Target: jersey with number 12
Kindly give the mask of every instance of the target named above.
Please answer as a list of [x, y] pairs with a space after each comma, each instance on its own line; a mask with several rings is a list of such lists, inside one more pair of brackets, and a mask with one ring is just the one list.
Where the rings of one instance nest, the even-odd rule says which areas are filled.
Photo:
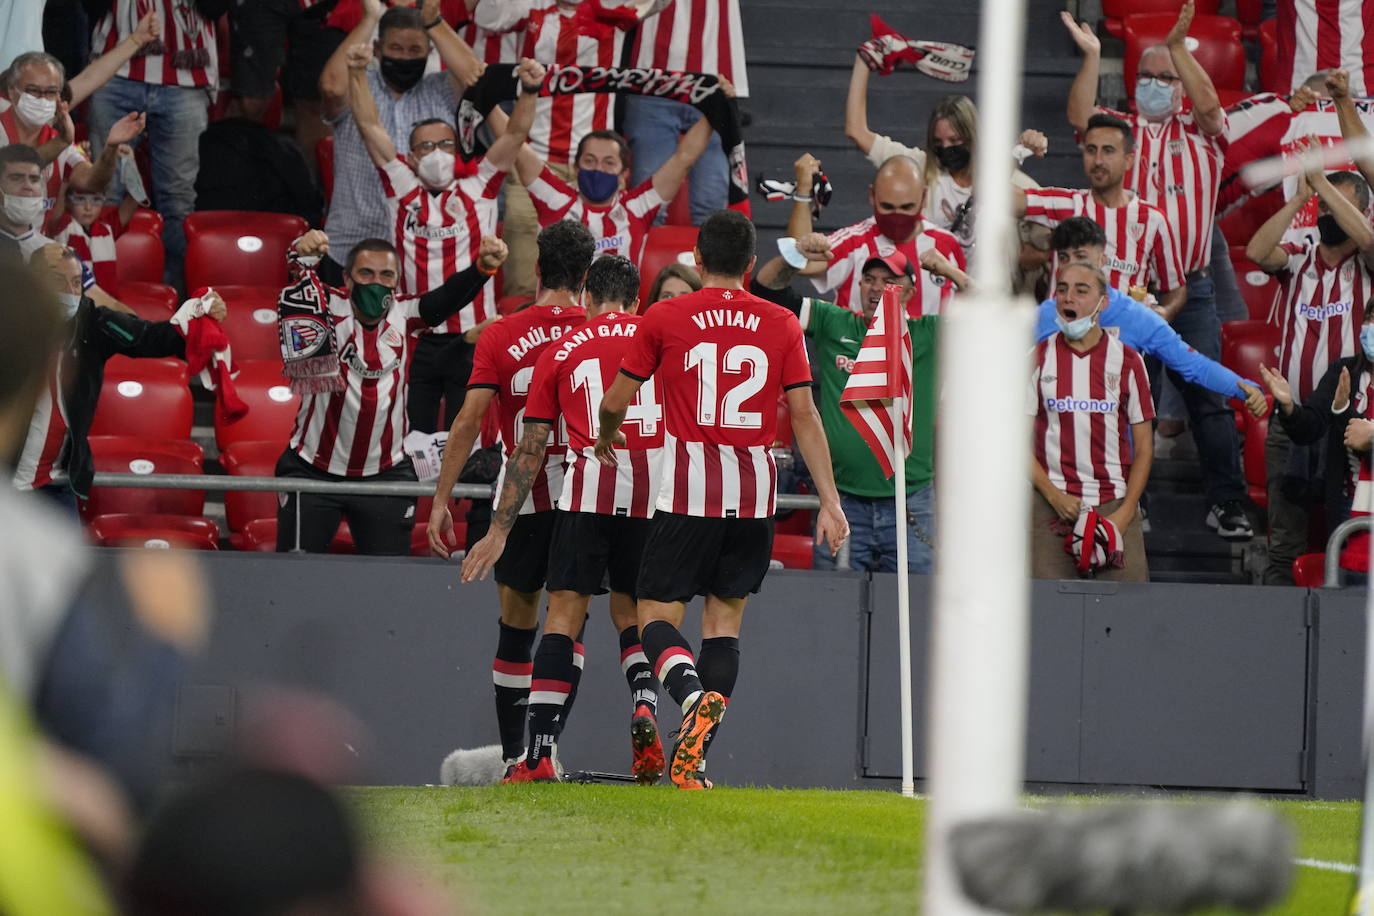
[[776, 433], [778, 404], [783, 390], [810, 385], [811, 377], [800, 325], [792, 312], [740, 290], [709, 288], [655, 304], [645, 316], [620, 369], [635, 380], [653, 379], [665, 416], [664, 463], [657, 510], [673, 513], [715, 518], [761, 518], [774, 514], [777, 472], [771, 452]]
[[626, 438], [626, 448], [617, 451], [619, 463], [614, 469], [596, 461], [593, 447], [599, 431], [599, 412], [605, 389], [613, 383], [623, 357], [638, 330], [641, 318], [615, 311], [572, 329], [542, 354], [537, 362], [526, 407], [525, 422], [545, 422], [563, 427], [562, 438], [568, 443], [567, 464], [559, 510], [642, 518], [650, 517], [658, 490], [664, 432], [662, 410], [656, 400], [653, 378], [643, 385], [628, 408], [621, 428]]

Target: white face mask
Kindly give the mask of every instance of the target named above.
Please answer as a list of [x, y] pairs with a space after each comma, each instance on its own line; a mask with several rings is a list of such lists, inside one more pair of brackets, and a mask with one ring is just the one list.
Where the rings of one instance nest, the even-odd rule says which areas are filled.
[[417, 166], [417, 172], [418, 176], [424, 184], [433, 189], [441, 189], [446, 187], [454, 180], [455, 155], [440, 149], [434, 149], [419, 160]]
[[49, 123], [55, 118], [57, 107], [56, 100], [35, 97], [26, 93], [21, 93], [14, 107], [19, 118], [29, 127], [39, 127]]
[[81, 297], [79, 294], [64, 293], [58, 293], [57, 297], [63, 308], [65, 317], [69, 320], [74, 317], [80, 305]]
[[27, 228], [36, 224], [43, 214], [45, 207], [45, 200], [41, 197], [23, 197], [5, 193], [3, 207], [6, 218], [13, 223], [22, 225]]

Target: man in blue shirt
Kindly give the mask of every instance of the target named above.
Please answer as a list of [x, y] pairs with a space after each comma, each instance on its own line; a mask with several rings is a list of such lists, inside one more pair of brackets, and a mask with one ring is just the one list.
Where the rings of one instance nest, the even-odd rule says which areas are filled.
[[[1180, 386], [1184, 383], [1200, 386], [1225, 398], [1240, 398], [1255, 417], [1263, 417], [1268, 407], [1260, 385], [1242, 377], [1190, 347], [1154, 309], [1115, 289], [1110, 289], [1099, 323], [1105, 328], [1114, 328], [1123, 342], [1143, 355], [1159, 360]], [[1234, 424], [1228, 416], [1225, 424], [1217, 423], [1217, 435], [1196, 436], [1210, 505], [1207, 523], [1223, 537], [1241, 539], [1252, 536], [1252, 529], [1240, 498], [1245, 491]], [[1083, 261], [1102, 266], [1106, 242], [1105, 230], [1086, 217], [1072, 217], [1056, 226], [1050, 240], [1061, 264]], [[1045, 339], [1056, 331], [1054, 299], [1040, 303], [1036, 341]]]

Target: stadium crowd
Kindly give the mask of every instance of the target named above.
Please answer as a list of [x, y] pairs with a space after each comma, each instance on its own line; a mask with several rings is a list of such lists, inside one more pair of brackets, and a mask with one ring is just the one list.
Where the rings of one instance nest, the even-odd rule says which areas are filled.
[[[705, 760], [736, 683], [744, 607], [772, 565], [895, 572], [897, 525], [907, 525], [911, 571], [934, 571], [940, 316], [974, 285], [978, 110], [955, 93], [930, 108], [921, 147], [872, 131], [866, 112], [871, 83], [908, 64], [943, 80], [967, 76], [967, 49], [909, 40], [878, 21], [853, 58], [842, 131], [873, 166], [868, 218], [823, 235], [813, 227], [832, 191], [819, 159], [807, 152], [769, 193], [792, 201], [777, 252], [757, 250], [739, 108], [750, 96], [737, 0], [47, 0], [0, 0], [0, 291], [9, 334], [0, 343], [0, 446], [13, 465], [0, 584], [29, 616], [0, 615], [0, 759], [14, 751], [39, 805], [24, 816], [32, 837], [136, 912], [199, 912], [217, 843], [275, 807], [319, 839], [310, 885], [288, 891], [348, 911], [381, 893], [324, 785], [340, 776], [247, 752], [238, 770], [162, 809], [138, 846], [128, 827], [157, 795], [150, 760], [178, 672], [206, 634], [195, 572], [173, 557], [128, 561], [116, 609], [84, 585], [91, 564], [71, 519], [96, 543], [219, 547], [203, 495], [93, 487], [98, 470], [201, 472], [207, 456], [191, 439], [191, 375], [213, 403], [216, 459], [229, 473], [332, 482], [434, 482], [433, 498], [337, 491], [225, 496], [228, 544], [240, 549], [461, 557], [464, 583], [495, 575], [500, 609], [492, 676], [505, 778], [556, 779], [556, 746], [576, 695], [590, 597], [607, 592], [632, 708], [633, 775], [709, 789]], [[1028, 388], [1031, 575], [1148, 580], [1146, 492], [1157, 437], [1190, 429], [1206, 493], [1195, 522], [1234, 542], [1267, 533], [1266, 584], [1293, 584], [1340, 520], [1370, 511], [1374, 424], [1374, 224], [1371, 213], [1374, 52], [1363, 54], [1361, 3], [1279, 0], [1272, 18], [1237, 24], [1185, 0], [1128, 45], [1126, 99], [1103, 99], [1099, 27], [1062, 15], [1082, 65], [1063, 95], [1081, 151], [1081, 187], [1043, 187], [1032, 177], [1049, 141], [1029, 124], [1011, 153], [1018, 246], [1010, 287], [1040, 303]], [[902, 495], [846, 393], [878, 318], [905, 324], [911, 350], [911, 443]], [[1265, 92], [1220, 82], [1218, 45], [1240, 50], [1243, 24], [1275, 55], [1261, 67]], [[268, 864], [221, 876], [252, 913], [280, 906]], [[90, 787], [82, 799], [57, 798], [97, 865], [43, 819], [56, 775]], [[671, 754], [658, 737], [659, 683], [685, 716]], [[681, 632], [684, 606], [706, 596], [699, 652]], [[778, 513], [778, 489], [816, 494], [820, 510]], [[1354, 577], [1367, 571], [1367, 541], [1353, 538], [1341, 561]], [[32, 559], [66, 555], [72, 574], [54, 585]], [[494, 500], [450, 500], [457, 482], [494, 485]], [[46, 887], [15, 913], [66, 910]], [[1244, 168], [1283, 160], [1256, 182]]]

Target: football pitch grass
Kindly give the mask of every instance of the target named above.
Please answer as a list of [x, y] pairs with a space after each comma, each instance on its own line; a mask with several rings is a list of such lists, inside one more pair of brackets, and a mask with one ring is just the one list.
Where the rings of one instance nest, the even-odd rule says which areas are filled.
[[[708, 792], [684, 793], [665, 787], [646, 789], [629, 786], [526, 785], [477, 789], [431, 787], [350, 789], [347, 796], [374, 851], [424, 872], [447, 887], [468, 913], [679, 913], [916, 913], [925, 805], [888, 792], [717, 788]], [[1269, 914], [1345, 914], [1355, 878], [1335, 869], [1357, 862], [1360, 805], [1334, 802], [1265, 801], [1294, 825], [1297, 857], [1317, 863], [1297, 866], [1288, 900]], [[1097, 799], [1074, 798], [1054, 802], [1089, 803]], [[1032, 798], [1027, 804], [1038, 805], [1051, 800]]]

